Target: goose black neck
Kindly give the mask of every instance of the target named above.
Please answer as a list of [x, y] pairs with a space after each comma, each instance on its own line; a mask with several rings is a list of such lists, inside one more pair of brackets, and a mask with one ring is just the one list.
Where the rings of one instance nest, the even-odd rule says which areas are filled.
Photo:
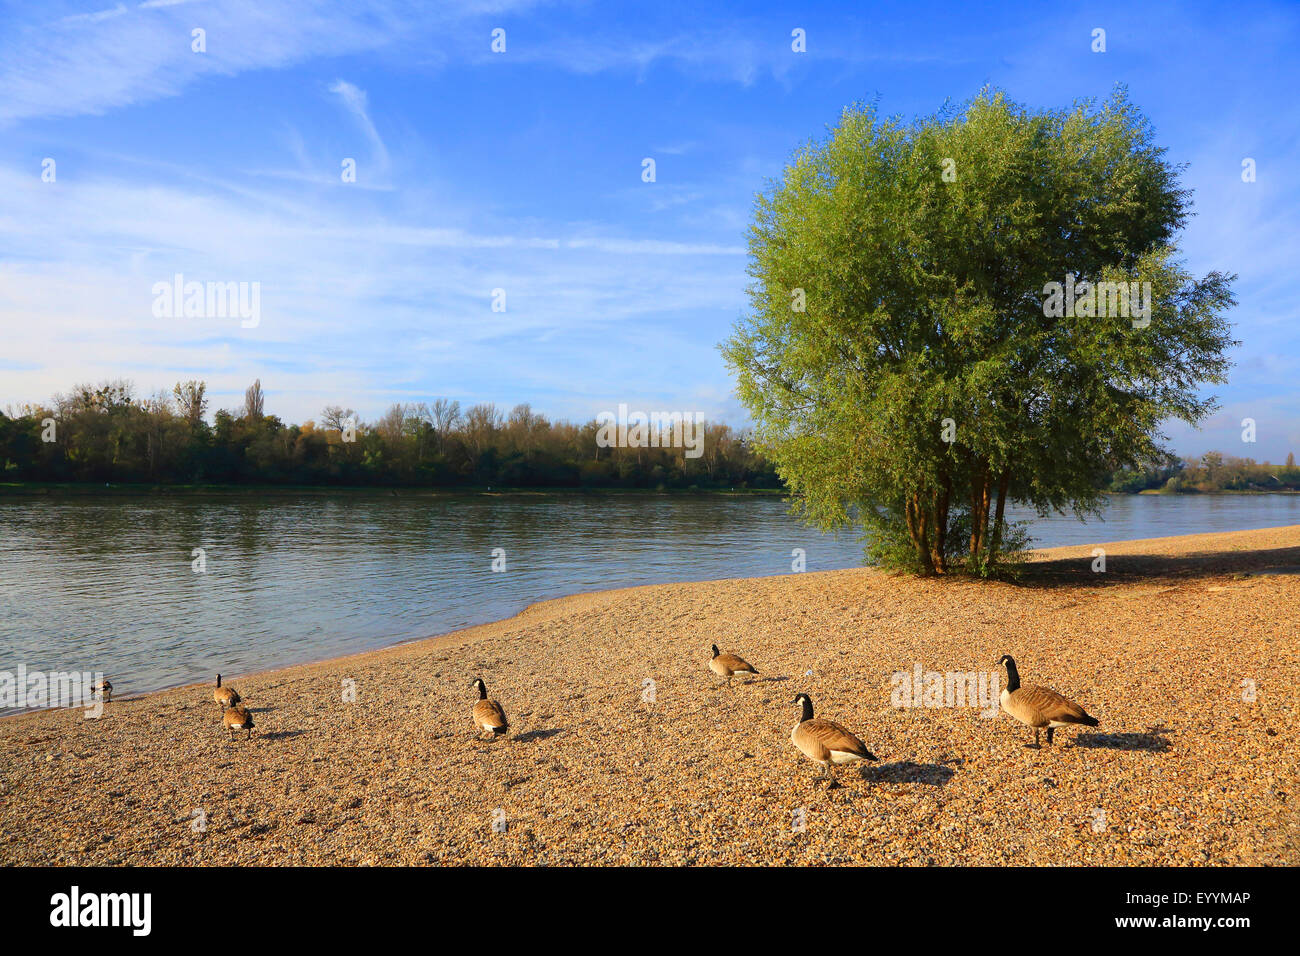
[[1013, 692], [1020, 687], [1020, 681], [1017, 668], [1014, 660], [1008, 658], [1005, 662], [1007, 670], [1007, 675], [1008, 679], [1006, 688], [1009, 692]]
[[221, 675], [218, 673], [216, 677], [216, 685], [219, 689], [221, 686]]
[[480, 692], [480, 700], [486, 700], [487, 698], [486, 689], [485, 685], [482, 681], [478, 681], [478, 688]]
[[717, 645], [712, 645], [712, 657], [716, 658], [719, 654], [719, 650]]
[[802, 700], [802, 711], [801, 722], [811, 720], [813, 717], [813, 707], [810, 699], [805, 696]]

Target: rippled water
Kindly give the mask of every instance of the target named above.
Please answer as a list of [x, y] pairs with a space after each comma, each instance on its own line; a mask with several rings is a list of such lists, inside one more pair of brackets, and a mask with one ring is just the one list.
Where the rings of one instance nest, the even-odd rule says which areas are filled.
[[[632, 496], [407, 496], [351, 494], [326, 496], [107, 498], [96, 497], [0, 498], [0, 670], [100, 670], [112, 678], [116, 695], [211, 679], [215, 671], [237, 674], [365, 650], [509, 616], [536, 600], [584, 591], [639, 584], [790, 573], [793, 548], [803, 548], [809, 571], [860, 565], [862, 548], [853, 536], [828, 537], [800, 526], [777, 498]], [[1035, 522], [1036, 544], [1048, 546], [1300, 523], [1300, 495], [1117, 498], [1112, 499], [1104, 523], [1055, 518]], [[193, 548], [205, 549], [206, 574], [191, 571]], [[495, 548], [505, 549], [506, 572], [491, 571]]]

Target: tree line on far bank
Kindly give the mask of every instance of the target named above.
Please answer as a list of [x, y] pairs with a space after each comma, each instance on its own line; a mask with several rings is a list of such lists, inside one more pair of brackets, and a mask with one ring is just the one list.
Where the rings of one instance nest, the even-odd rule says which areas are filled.
[[205, 382], [179, 382], [172, 391], [139, 398], [129, 381], [120, 381], [78, 386], [47, 405], [32, 405], [0, 414], [0, 481], [183, 484], [385, 485], [396, 486], [600, 487], [660, 489], [779, 488], [773, 467], [756, 453], [744, 436], [721, 424], [702, 423], [703, 447], [700, 457], [687, 457], [685, 448], [600, 447], [597, 423], [552, 422], [523, 403], [506, 412], [489, 402], [464, 408], [455, 400], [395, 404], [377, 421], [363, 424], [352, 409], [328, 405], [317, 420], [292, 425], [267, 412], [260, 380], [248, 389], [242, 409], [216, 411], [209, 422]]
[[1284, 466], [1257, 462], [1251, 458], [1229, 456], [1213, 450], [1194, 460], [1183, 460], [1171, 456], [1157, 463], [1134, 469], [1122, 469], [1112, 474], [1106, 490], [1115, 493], [1140, 493], [1146, 491], [1174, 493], [1255, 492], [1300, 491], [1300, 467], [1297, 467], [1294, 453], [1288, 453]]
[[[703, 455], [688, 459], [681, 448], [602, 448], [596, 443], [597, 423], [553, 422], [522, 404], [505, 413], [489, 403], [463, 409], [457, 400], [394, 404], [380, 420], [362, 424], [351, 409], [327, 405], [319, 420], [290, 425], [267, 413], [260, 380], [247, 390], [244, 408], [217, 411], [209, 423], [205, 382], [179, 382], [172, 392], [137, 398], [130, 382], [120, 380], [95, 386], [80, 385], [50, 403], [0, 411], [0, 481], [177, 484], [256, 484], [433, 487], [711, 489], [786, 489], [771, 463], [751, 444], [747, 435], [720, 424], [704, 424]], [[1204, 493], [1224, 491], [1300, 491], [1300, 472], [1291, 453], [1282, 466], [1210, 452], [1192, 461], [1168, 455], [1149, 465], [1110, 472], [1100, 490], [1116, 493]], [[54, 442], [41, 440], [49, 419], [55, 421]]]

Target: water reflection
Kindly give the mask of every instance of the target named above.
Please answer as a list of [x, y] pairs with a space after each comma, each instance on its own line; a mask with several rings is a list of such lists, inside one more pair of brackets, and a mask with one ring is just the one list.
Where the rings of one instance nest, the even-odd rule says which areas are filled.
[[[862, 547], [853, 535], [825, 536], [797, 524], [779, 499], [647, 496], [399, 496], [377, 494], [326, 496], [0, 499], [0, 668], [100, 670], [111, 675], [118, 695], [210, 678], [212, 673], [263, 669], [377, 647], [507, 616], [536, 600], [582, 591], [661, 582], [790, 573], [792, 548], [804, 548], [809, 571], [859, 565]], [[1127, 497], [1113, 498], [1101, 523], [1057, 517], [1034, 522], [1036, 542], [1048, 546], [1300, 523], [1300, 496]], [[193, 548], [205, 549], [207, 573], [191, 572]], [[490, 570], [494, 548], [506, 550], [507, 572]]]

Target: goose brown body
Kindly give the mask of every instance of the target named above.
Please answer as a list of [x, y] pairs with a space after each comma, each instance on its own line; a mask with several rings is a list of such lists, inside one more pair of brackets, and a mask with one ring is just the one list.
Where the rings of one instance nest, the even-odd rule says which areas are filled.
[[488, 699], [485, 684], [479, 679], [472, 684], [480, 691], [480, 699], [473, 705], [472, 714], [476, 727], [490, 732], [495, 736], [505, 733], [508, 729], [508, 723], [502, 707], [496, 700]]
[[1001, 702], [1003, 709], [1010, 715], [1029, 726], [1039, 728], [1072, 724], [1095, 726], [1099, 723], [1089, 716], [1080, 705], [1056, 692], [1040, 686], [1023, 686], [1012, 692], [1004, 691]]
[[214, 701], [224, 708], [231, 708], [239, 704], [242, 699], [240, 695], [231, 687], [223, 687], [221, 683], [221, 675], [217, 673], [217, 681], [213, 696]]
[[742, 673], [758, 675], [758, 671], [750, 664], [739, 656], [729, 653], [720, 653], [716, 645], [712, 646], [713, 655], [709, 663], [709, 668], [713, 673], [730, 681], [734, 675]]
[[505, 732], [509, 727], [503, 710], [499, 703], [493, 700], [480, 700], [473, 706], [473, 715], [475, 722], [480, 728], [497, 733]]
[[1012, 717], [1035, 729], [1035, 747], [1038, 743], [1040, 730], [1046, 727], [1048, 746], [1052, 744], [1053, 735], [1056, 728], [1070, 725], [1099, 726], [1099, 721], [1090, 715], [1076, 702], [1046, 687], [1032, 685], [1021, 686], [1016, 663], [1009, 655], [1005, 655], [997, 662], [1007, 666], [1008, 681], [1000, 696], [1001, 708]]
[[232, 739], [238, 730], [243, 729], [247, 731], [247, 737], [251, 739], [251, 731], [255, 726], [251, 715], [246, 708], [242, 706], [227, 708], [223, 716], [223, 727], [231, 731]]
[[[811, 760], [822, 765], [825, 772], [830, 772], [834, 765], [864, 760], [873, 761], [877, 759], [867, 748], [861, 739], [836, 722], [822, 718], [813, 718], [811, 701], [807, 694], [799, 694], [794, 701], [803, 705], [803, 717], [791, 730], [791, 741], [798, 750]], [[838, 786], [831, 774], [831, 786]]]
[[820, 718], [815, 718], [796, 724], [792, 731], [791, 739], [795, 746], [810, 759], [821, 764], [850, 762], [863, 759], [872, 760], [876, 759], [860, 739], [836, 722]]

